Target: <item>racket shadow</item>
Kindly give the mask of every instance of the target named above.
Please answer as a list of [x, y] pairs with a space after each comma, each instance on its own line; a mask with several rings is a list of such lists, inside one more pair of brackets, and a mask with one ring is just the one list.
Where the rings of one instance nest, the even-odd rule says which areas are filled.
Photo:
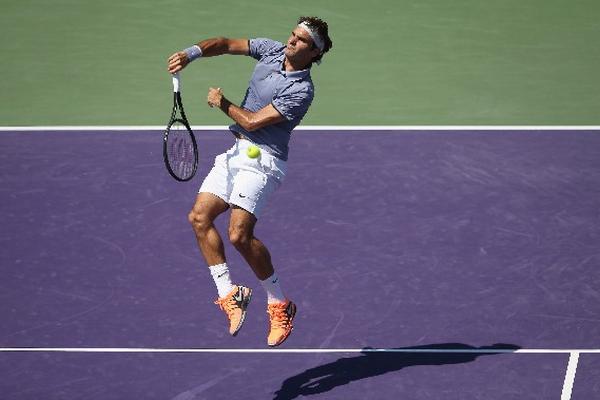
[[351, 382], [376, 376], [403, 369], [407, 367], [429, 365], [445, 365], [472, 362], [477, 358], [486, 355], [503, 354], [508, 351], [521, 349], [520, 347], [512, 344], [495, 344], [491, 346], [475, 347], [458, 343], [446, 343], [402, 348], [403, 350], [418, 349], [445, 350], [449, 349], [456, 350], [477, 350], [482, 352], [470, 353], [444, 353], [440, 352], [422, 353], [365, 352], [358, 356], [339, 359], [333, 362], [317, 366], [304, 371], [285, 380], [280, 388], [275, 394], [274, 400], [290, 400], [302, 396], [307, 396], [327, 392], [339, 386], [345, 385]]

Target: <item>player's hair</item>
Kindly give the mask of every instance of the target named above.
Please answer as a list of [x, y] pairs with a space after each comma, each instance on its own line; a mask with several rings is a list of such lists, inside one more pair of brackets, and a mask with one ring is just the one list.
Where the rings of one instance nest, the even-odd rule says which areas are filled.
[[[330, 50], [333, 46], [332, 40], [330, 38], [328, 32], [328, 24], [320, 18], [312, 16], [303, 16], [298, 19], [298, 24], [303, 22], [310, 26], [310, 27], [315, 28], [319, 35], [323, 39], [324, 43], [324, 47], [321, 53], [317, 56], [313, 58], [312, 62], [320, 61], [324, 54]], [[316, 48], [316, 46], [313, 42], [313, 48]]]

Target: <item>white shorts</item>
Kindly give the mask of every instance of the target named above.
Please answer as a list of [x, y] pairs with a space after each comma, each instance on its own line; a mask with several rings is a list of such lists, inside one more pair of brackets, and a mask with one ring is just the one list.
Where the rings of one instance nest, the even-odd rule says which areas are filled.
[[213, 167], [204, 180], [198, 192], [214, 194], [228, 203], [244, 209], [258, 218], [270, 195], [281, 185], [286, 173], [286, 162], [272, 155], [262, 148], [259, 157], [253, 159], [247, 156], [246, 149], [253, 144], [246, 139], [236, 139], [236, 143], [226, 152], [217, 156]]

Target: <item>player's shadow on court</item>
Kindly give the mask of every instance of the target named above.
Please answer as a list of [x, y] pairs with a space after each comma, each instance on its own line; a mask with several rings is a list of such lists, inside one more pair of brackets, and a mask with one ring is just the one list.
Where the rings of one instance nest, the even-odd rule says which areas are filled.
[[[339, 386], [345, 385], [351, 382], [384, 374], [412, 366], [457, 364], [470, 362], [481, 356], [499, 354], [517, 350], [521, 347], [510, 344], [495, 344], [491, 346], [477, 347], [456, 343], [447, 343], [403, 348], [401, 350], [439, 350], [439, 352], [369, 352], [368, 348], [358, 356], [339, 359], [333, 362], [318, 366], [286, 379], [279, 390], [275, 394], [274, 400], [290, 400], [301, 396], [305, 396], [327, 392]], [[448, 350], [465, 350], [474, 352], [441, 352]]]

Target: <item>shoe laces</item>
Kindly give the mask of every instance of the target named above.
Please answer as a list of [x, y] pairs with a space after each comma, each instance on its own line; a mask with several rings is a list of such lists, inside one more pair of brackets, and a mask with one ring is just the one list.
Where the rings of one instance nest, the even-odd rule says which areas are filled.
[[231, 316], [237, 307], [236, 301], [234, 300], [233, 296], [229, 296], [224, 298], [216, 300], [214, 303], [218, 305], [222, 311], [223, 311], [229, 316]]
[[287, 303], [283, 303], [281, 304], [275, 304], [269, 305], [267, 311], [270, 317], [271, 323], [272, 328], [287, 328], [290, 322], [289, 317], [286, 312]]

